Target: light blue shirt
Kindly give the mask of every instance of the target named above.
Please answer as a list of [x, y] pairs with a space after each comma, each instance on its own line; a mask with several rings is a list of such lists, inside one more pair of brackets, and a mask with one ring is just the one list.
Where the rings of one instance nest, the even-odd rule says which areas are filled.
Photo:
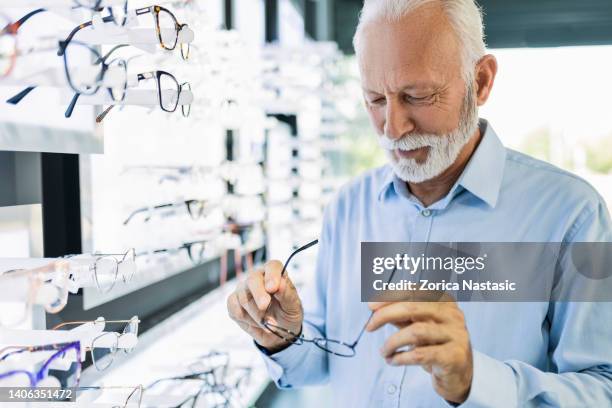
[[[344, 188], [326, 210], [321, 236], [315, 282], [301, 294], [305, 311], [304, 336], [324, 337], [353, 342], [370, 314], [367, 305], [360, 302], [360, 242], [366, 241], [433, 242], [612, 242], [612, 224], [604, 201], [586, 181], [553, 166], [504, 147], [489, 124], [481, 119], [482, 140], [459, 179], [446, 197], [425, 209], [387, 166], [370, 171]], [[569, 302], [497, 303], [462, 302], [458, 306], [463, 310], [473, 349], [474, 374], [470, 393], [462, 407], [612, 407], [612, 303], [573, 303]], [[373, 333], [365, 333], [357, 347], [355, 358], [345, 358], [329, 355], [310, 343], [295, 345], [270, 356], [263, 356], [272, 378], [281, 389], [330, 382], [335, 407], [446, 407], [450, 406], [433, 390], [431, 376], [419, 366], [388, 366], [378, 352], [385, 340], [398, 329], [387, 325]]]

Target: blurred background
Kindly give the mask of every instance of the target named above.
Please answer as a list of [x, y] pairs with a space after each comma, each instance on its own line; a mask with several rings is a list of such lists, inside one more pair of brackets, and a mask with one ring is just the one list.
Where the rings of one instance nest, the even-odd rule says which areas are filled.
[[[9, 269], [25, 258], [50, 259], [75, 254], [133, 257], [134, 271], [116, 274], [109, 285], [97, 281], [72, 292], [64, 309], [53, 315], [35, 306], [21, 326], [39, 330], [66, 321], [103, 317], [125, 320], [136, 314], [141, 320], [138, 346], [129, 354], [117, 356], [109, 368], [87, 367], [84, 381], [93, 384], [147, 383], [176, 372], [210, 351], [228, 353], [231, 368], [248, 368], [248, 381], [233, 381], [232, 406], [295, 406], [325, 405], [326, 388], [279, 392], [269, 382], [251, 341], [226, 317], [225, 299], [242, 275], [270, 259], [285, 259], [294, 248], [318, 237], [323, 209], [338, 188], [358, 174], [386, 162], [365, 113], [352, 38], [362, 3], [358, 0], [160, 0], [161, 15], [145, 0], [104, 0], [100, 2], [64, 0], [0, 0], [0, 27], [13, 27], [0, 35], [0, 256]], [[526, 153], [584, 177], [612, 205], [612, 3], [607, 0], [506, 1], [482, 0], [488, 47], [499, 61], [499, 72], [491, 98], [481, 110], [507, 147]], [[289, 272], [301, 288], [311, 280], [316, 249], [297, 258]], [[77, 25], [94, 21], [75, 35], [63, 56], [57, 56], [58, 45]], [[3, 103], [30, 86], [27, 96], [15, 103]], [[96, 87], [77, 83], [86, 75], [96, 76]], [[45, 8], [22, 24], [14, 23], [37, 8]], [[105, 54], [108, 73], [100, 72]], [[100, 116], [110, 105], [117, 105], [100, 120]]]

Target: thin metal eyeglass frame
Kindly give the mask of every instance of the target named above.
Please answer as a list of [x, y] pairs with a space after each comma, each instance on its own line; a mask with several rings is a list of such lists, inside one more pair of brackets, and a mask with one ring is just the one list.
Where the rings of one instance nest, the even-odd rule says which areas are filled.
[[[198, 392], [191, 395], [174, 407], [168, 407], [171, 408], [182, 408], [192, 399], [191, 407], [195, 407], [200, 395], [204, 394], [206, 389], [210, 389], [216, 385], [215, 371], [219, 369], [226, 371], [227, 367], [222, 366], [218, 366], [206, 370], [186, 375], [173, 377], [162, 378], [155, 381], [148, 385], [144, 390], [148, 390], [152, 388], [156, 385], [165, 381], [184, 381], [193, 380], [202, 381], [202, 385], [199, 389]], [[211, 376], [213, 380], [212, 384], [209, 380]]]
[[[352, 343], [347, 343], [343, 341], [321, 337], [311, 339], [305, 338], [300, 328], [300, 333], [295, 333], [288, 329], [278, 326], [266, 321], [266, 316], [271, 305], [271, 302], [264, 313], [261, 323], [266, 329], [278, 337], [292, 344], [301, 345], [304, 343], [312, 343], [320, 349], [328, 353], [341, 357], [354, 357], [356, 353], [355, 349], [364, 333], [367, 326], [372, 318], [374, 311], [372, 311], [357, 337]], [[283, 267], [281, 274], [281, 279], [285, 273], [291, 259], [297, 254], [317, 244], [319, 240], [315, 240], [295, 250], [288, 258]], [[351, 351], [344, 353], [335, 352], [322, 346], [321, 343], [334, 343]], [[395, 267], [390, 275], [389, 279], [387, 283], [391, 282], [396, 271]]]
[[141, 385], [132, 387], [130, 386], [87, 386], [77, 387], [75, 390], [76, 392], [93, 390], [94, 391], [100, 390], [123, 389], [131, 389], [132, 391], [125, 400], [122, 407], [116, 406], [118, 405], [113, 405], [113, 408], [127, 408], [129, 402], [131, 404], [130, 400], [137, 391], [141, 391], [140, 392], [136, 408], [140, 408], [142, 404], [142, 400], [144, 391], [144, 387]]
[[[192, 199], [174, 203], [170, 203], [157, 205], [152, 207], [144, 207], [134, 210], [126, 219], [123, 223], [123, 225], [127, 225], [135, 216], [141, 213], [146, 212], [177, 207], [186, 206], [189, 214], [192, 219], [196, 219], [200, 217], [204, 214], [204, 210], [207, 204], [207, 200], [200, 200]], [[196, 204], [201, 204], [199, 211], [194, 211], [196, 210], [192, 208]], [[145, 218], [144, 222], [148, 222], [151, 217], [149, 216]]]
[[[128, 320], [106, 320], [99, 319], [92, 321], [72, 321], [60, 323], [52, 328], [52, 330], [57, 330], [62, 327], [70, 325], [81, 325], [83, 324], [101, 322], [114, 324], [119, 323], [127, 323], [122, 332], [122, 334], [115, 332], [104, 332], [92, 340], [91, 345], [85, 347], [85, 351], [90, 351], [93, 364], [98, 371], [102, 371], [109, 367], [114, 360], [114, 356], [117, 351], [117, 347], [121, 336], [130, 333], [125, 331], [132, 323], [136, 324], [135, 335], [138, 336], [138, 329], [140, 321], [137, 316], [135, 316]], [[109, 354], [112, 358], [108, 364], [102, 368], [97, 364], [95, 354], [94, 356], [95, 342], [102, 337], [112, 335], [112, 333], [116, 335], [114, 344], [116, 348], [110, 348], [111, 352], [102, 356], [106, 358]], [[132, 350], [123, 349], [124, 353], [127, 354]]]

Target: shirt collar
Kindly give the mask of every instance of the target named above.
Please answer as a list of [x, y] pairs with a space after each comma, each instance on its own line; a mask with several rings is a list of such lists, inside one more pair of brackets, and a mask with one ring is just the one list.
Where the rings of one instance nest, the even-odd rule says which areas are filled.
[[[498, 136], [493, 129], [485, 119], [480, 119], [479, 126], [483, 136], [475, 152], [474, 152], [462, 174], [451, 190], [448, 197], [454, 197], [458, 192], [459, 187], [463, 188], [479, 198], [493, 208], [496, 206], [500, 191], [505, 163], [506, 151]], [[391, 186], [397, 195], [399, 192], [395, 191], [394, 182], [397, 177], [394, 173], [393, 169], [388, 164], [386, 173], [377, 198], [382, 201], [391, 192]]]

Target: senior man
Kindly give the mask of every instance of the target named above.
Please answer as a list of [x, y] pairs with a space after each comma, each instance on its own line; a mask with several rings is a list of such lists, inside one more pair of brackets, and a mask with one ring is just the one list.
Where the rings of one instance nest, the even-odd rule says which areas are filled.
[[[612, 308], [610, 303], [541, 302], [506, 303], [398, 302], [365, 304], [360, 302], [360, 241], [429, 242], [573, 242], [612, 241], [610, 216], [601, 197], [585, 181], [550, 165], [503, 147], [490, 124], [478, 118], [478, 110], [489, 98], [497, 71], [497, 60], [485, 52], [481, 12], [473, 0], [366, 0], [354, 39], [366, 107], [382, 147], [387, 151], [390, 165], [370, 171], [343, 189], [325, 212], [314, 284], [301, 299], [279, 261], [268, 262], [263, 270], [252, 273], [228, 299], [229, 314], [255, 341], [277, 386], [284, 388], [330, 382], [336, 407], [439, 407], [449, 406], [492, 407], [541, 406], [612, 407]], [[276, 335], [260, 324], [265, 313], [279, 326], [308, 339], [327, 337], [353, 343], [371, 312], [375, 311], [351, 358], [335, 356], [310, 343], [294, 344]]]

